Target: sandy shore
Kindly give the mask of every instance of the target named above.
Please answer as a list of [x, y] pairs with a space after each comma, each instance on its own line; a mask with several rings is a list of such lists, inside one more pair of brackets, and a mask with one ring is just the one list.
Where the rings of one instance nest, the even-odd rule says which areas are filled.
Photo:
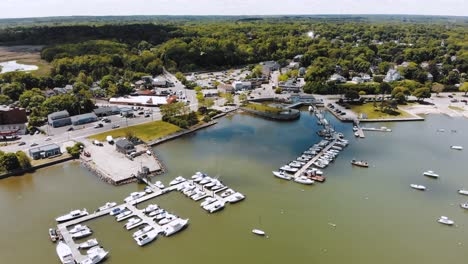
[[[452, 93], [445, 93], [438, 96], [433, 94], [431, 98], [424, 100], [433, 104], [425, 105], [417, 104], [399, 107], [408, 112], [416, 115], [421, 114], [444, 114], [453, 117], [464, 117], [468, 118], [468, 105], [459, 101], [463, 99], [468, 100], [468, 98], [461, 96], [464, 94], [458, 93], [452, 97], [454, 98], [447, 97]], [[456, 99], [460, 102], [451, 102], [452, 99]]]

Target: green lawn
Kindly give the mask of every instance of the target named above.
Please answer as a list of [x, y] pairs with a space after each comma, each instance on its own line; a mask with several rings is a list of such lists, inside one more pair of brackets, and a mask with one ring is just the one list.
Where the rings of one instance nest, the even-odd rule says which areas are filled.
[[135, 136], [144, 141], [147, 142], [169, 135], [181, 130], [178, 126], [162, 121], [156, 121], [154, 122], [146, 123], [144, 124], [117, 129], [102, 133], [91, 136], [89, 138], [101, 141], [105, 141], [107, 136], [112, 136], [113, 138], [126, 137], [127, 131], [131, 131]]
[[368, 104], [358, 105], [351, 105], [351, 110], [357, 114], [367, 114], [367, 119], [380, 119], [401, 118], [408, 118], [413, 117], [412, 115], [400, 109], [396, 110], [399, 114], [400, 115], [392, 115], [385, 113], [381, 112], [379, 106], [379, 104], [377, 108], [374, 107], [373, 103], [366, 103]]
[[245, 107], [253, 110], [265, 112], [278, 113], [282, 110], [282, 109], [275, 107], [270, 106], [262, 104], [257, 104], [249, 103], [251, 104], [247, 104]]

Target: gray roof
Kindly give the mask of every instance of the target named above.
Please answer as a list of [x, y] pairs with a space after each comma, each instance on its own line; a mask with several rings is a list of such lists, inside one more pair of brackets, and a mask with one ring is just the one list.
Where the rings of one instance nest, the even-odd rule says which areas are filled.
[[64, 110], [62, 111], [60, 111], [49, 114], [48, 117], [49, 119], [53, 120], [62, 118], [69, 117], [69, 115], [68, 111]]
[[120, 109], [117, 107], [101, 107], [96, 109], [95, 109], [92, 111], [96, 114], [100, 114], [112, 112], [120, 112]]
[[118, 148], [122, 148], [126, 149], [124, 148], [129, 145], [134, 146], [134, 144], [128, 140], [126, 139], [119, 139], [119, 140], [115, 142], [115, 143]]
[[93, 118], [97, 119], [97, 117], [95, 113], [87, 113], [83, 114], [74, 116], [71, 117], [72, 121], [75, 121], [83, 119]]
[[58, 148], [59, 150], [60, 148], [60, 146], [56, 144], [49, 144], [47, 145], [32, 148], [29, 150], [30, 152], [31, 153], [47, 151], [53, 150]]

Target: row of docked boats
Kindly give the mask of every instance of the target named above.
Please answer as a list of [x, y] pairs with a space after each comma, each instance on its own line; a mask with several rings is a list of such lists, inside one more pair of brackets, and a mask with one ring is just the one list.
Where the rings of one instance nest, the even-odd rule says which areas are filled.
[[[105, 259], [110, 252], [104, 250], [102, 247], [98, 246], [97, 241], [92, 240], [87, 241], [87, 242], [80, 244], [80, 249], [88, 249], [86, 252], [87, 254], [84, 260], [79, 263], [82, 264], [95, 264], [99, 263]], [[56, 245], [56, 251], [58, 256], [60, 260], [63, 264], [75, 264], [76, 262], [73, 257], [71, 249], [65, 242], [61, 241]], [[81, 247], [82, 244], [85, 244], [90, 247]]]

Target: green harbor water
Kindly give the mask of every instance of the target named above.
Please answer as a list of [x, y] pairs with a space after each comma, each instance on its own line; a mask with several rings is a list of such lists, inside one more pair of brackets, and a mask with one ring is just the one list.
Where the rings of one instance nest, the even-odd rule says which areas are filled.
[[[423, 122], [371, 124], [376, 127], [383, 125], [393, 129], [392, 133], [366, 132], [366, 139], [355, 139], [350, 124], [339, 123], [328, 115], [336, 129], [343, 132], [350, 141], [350, 145], [325, 172], [327, 179], [326, 183], [307, 186], [274, 178], [270, 172], [291, 160], [318, 141], [316, 118], [304, 111], [300, 120], [292, 122], [274, 122], [246, 115], [238, 114], [224, 118], [215, 126], [164, 144], [154, 149], [168, 169], [166, 174], [158, 178], [166, 184], [178, 175], [189, 177], [198, 170], [220, 178], [226, 184], [247, 196], [245, 201], [232, 205], [215, 214], [207, 214], [197, 203], [176, 192], [151, 200], [179, 216], [191, 219], [188, 228], [170, 238], [162, 237], [142, 248], [137, 246], [129, 232], [110, 215], [86, 223], [94, 232], [94, 236], [110, 254], [105, 263], [121, 264], [126, 263], [344, 263], [369, 264], [420, 263], [431, 264], [463, 262], [468, 256], [468, 210], [461, 209], [459, 203], [468, 201], [468, 196], [457, 195], [457, 190], [468, 186], [468, 121], [439, 115], [429, 117]], [[0, 263], [59, 263], [54, 244], [49, 241], [47, 230], [56, 224], [54, 218], [73, 209], [86, 207], [90, 212], [108, 201], [121, 202], [130, 192], [144, 189], [142, 185], [134, 184], [118, 187], [107, 185], [76, 163], [72, 162], [40, 170], [33, 174], [0, 180]], [[352, 158], [369, 160], [370, 169], [354, 168], [349, 164]], [[435, 221], [443, 214], [456, 221], [456, 226], [450, 227], [439, 224]], [[438, 179], [431, 179], [421, 175], [425, 170], [433, 170], [442, 176]], [[408, 186], [412, 183], [423, 184], [429, 189], [425, 192], [415, 191]], [[250, 232], [254, 227], [267, 231], [268, 237], [257, 237]], [[462, 151], [450, 150], [450, 145], [461, 145], [466, 148]], [[446, 132], [435, 132], [442, 127]], [[143, 208], [148, 202], [138, 207]]]

